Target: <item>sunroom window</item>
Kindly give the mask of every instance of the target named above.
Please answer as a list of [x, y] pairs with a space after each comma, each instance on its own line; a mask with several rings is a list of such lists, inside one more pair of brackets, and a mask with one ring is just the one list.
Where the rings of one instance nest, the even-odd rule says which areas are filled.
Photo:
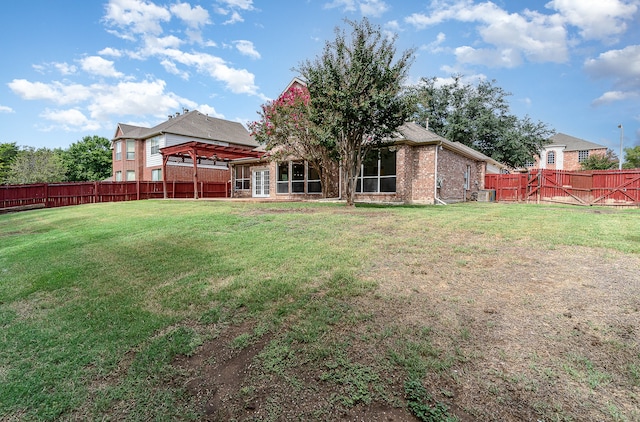
[[395, 150], [392, 151], [388, 148], [380, 148], [369, 152], [363, 162], [356, 186], [356, 192], [361, 193], [391, 193], [396, 192], [396, 154]]

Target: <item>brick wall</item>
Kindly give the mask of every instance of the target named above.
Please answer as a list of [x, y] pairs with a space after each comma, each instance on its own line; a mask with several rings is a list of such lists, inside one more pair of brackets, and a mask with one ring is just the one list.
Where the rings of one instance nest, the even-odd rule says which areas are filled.
[[[482, 180], [484, 176], [479, 169], [485, 167], [474, 160], [462, 156], [446, 149], [439, 150], [438, 163], [438, 177], [442, 179], [441, 187], [439, 189], [439, 198], [446, 202], [453, 202], [469, 200], [473, 192], [477, 192], [483, 184]], [[465, 173], [467, 170], [468, 165], [470, 172], [469, 189], [465, 189]]]
[[[442, 185], [438, 190], [439, 197], [446, 202], [454, 202], [472, 199], [471, 195], [484, 187], [485, 164], [462, 156], [445, 148], [441, 149], [436, 145], [427, 145], [413, 146], [405, 144], [396, 145], [396, 193], [376, 193], [356, 194], [355, 199], [361, 201], [419, 203], [431, 204], [435, 203], [436, 176], [434, 170], [437, 154], [438, 166], [438, 179], [442, 179]], [[303, 199], [319, 199], [322, 195], [314, 194], [276, 194], [277, 163], [273, 162], [256, 164], [251, 167], [252, 177], [255, 170], [268, 169], [270, 176], [270, 197], [276, 199], [290, 200]], [[252, 197], [252, 190], [234, 190], [233, 196], [237, 198]], [[468, 165], [470, 169], [469, 190], [464, 190], [464, 178]], [[338, 185], [338, 171], [333, 171], [333, 184]]]

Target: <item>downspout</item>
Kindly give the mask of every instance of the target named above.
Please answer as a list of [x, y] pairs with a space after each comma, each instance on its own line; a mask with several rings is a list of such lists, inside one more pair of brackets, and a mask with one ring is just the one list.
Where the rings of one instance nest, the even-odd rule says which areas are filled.
[[447, 205], [446, 203], [439, 198], [438, 197], [438, 152], [442, 145], [442, 144], [441, 140], [436, 146], [435, 152], [434, 175], [434, 204]]

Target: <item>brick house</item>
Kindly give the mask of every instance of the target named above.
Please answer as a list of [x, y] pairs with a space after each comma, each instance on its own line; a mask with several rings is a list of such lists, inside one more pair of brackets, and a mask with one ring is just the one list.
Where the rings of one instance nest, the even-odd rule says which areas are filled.
[[245, 157], [256, 157], [263, 154], [255, 149], [259, 146], [242, 124], [208, 116], [196, 110], [191, 111], [183, 110], [184, 112], [169, 116], [168, 120], [151, 128], [142, 127], [119, 123], [112, 141], [113, 159], [112, 181], [177, 181], [230, 182], [229, 164], [230, 160]]
[[539, 156], [535, 157], [535, 162], [528, 163], [527, 169], [536, 169], [540, 168], [544, 169], [563, 170], [575, 171], [581, 169], [581, 163], [591, 155], [605, 155], [608, 147], [561, 133], [557, 133], [549, 139], [550, 143], [543, 148]]
[[[471, 148], [459, 143], [450, 141], [414, 123], [404, 123], [397, 131], [396, 135], [380, 148], [371, 151], [363, 163], [357, 182], [355, 201], [414, 203], [423, 203], [427, 204], [457, 202], [472, 199], [484, 186], [484, 176], [488, 173], [499, 173], [505, 166]], [[281, 161], [269, 160], [268, 155], [260, 158], [239, 159], [232, 162], [232, 197], [255, 197], [288, 200], [322, 198], [319, 176], [306, 162], [292, 158]], [[338, 170], [333, 173], [334, 185], [339, 186], [336, 197], [343, 187]]]

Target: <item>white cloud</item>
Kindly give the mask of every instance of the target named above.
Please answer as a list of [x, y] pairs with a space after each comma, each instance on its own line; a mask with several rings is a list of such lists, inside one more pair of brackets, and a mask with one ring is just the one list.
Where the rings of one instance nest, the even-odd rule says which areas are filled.
[[185, 80], [189, 80], [189, 73], [185, 71], [180, 70], [175, 63], [169, 60], [165, 59], [160, 62], [160, 63], [167, 72], [178, 76]]
[[28, 100], [46, 100], [51, 101], [57, 104], [75, 104], [89, 99], [92, 95], [92, 88], [79, 84], [66, 84], [56, 81], [50, 83], [32, 82], [22, 79], [15, 79], [7, 85], [12, 91], [23, 99]]
[[254, 10], [253, 4], [253, 0], [220, 0], [219, 3], [222, 4], [226, 5], [227, 7], [236, 8], [243, 10], [248, 11]]
[[418, 29], [436, 25], [451, 20], [478, 24], [477, 30], [487, 47], [471, 46], [460, 46], [455, 50], [458, 59], [465, 63], [510, 67], [518, 66], [525, 60], [532, 62], [565, 62], [568, 58], [567, 35], [561, 18], [557, 15], [544, 15], [534, 11], [526, 10], [521, 13], [509, 13], [492, 2], [485, 2], [476, 4], [469, 0], [460, 0], [453, 3], [434, 3], [435, 7], [429, 14], [414, 13], [404, 20]]
[[95, 91], [91, 102], [87, 107], [93, 119], [100, 121], [107, 120], [109, 116], [118, 115], [132, 115], [141, 116], [148, 115], [165, 116], [173, 110], [179, 109], [180, 105], [188, 101], [172, 93], [165, 92], [166, 83], [162, 80], [148, 80], [140, 82], [121, 82], [115, 85], [107, 86]]
[[214, 109], [214, 107], [204, 104], [197, 106], [198, 111], [207, 115], [222, 119], [226, 118], [225, 117]]
[[208, 74], [215, 79], [225, 83], [228, 89], [237, 94], [249, 94], [256, 95], [258, 89], [254, 82], [255, 76], [251, 73], [244, 69], [237, 69], [229, 67], [225, 61], [219, 57], [214, 56], [204, 53], [188, 53], [174, 49], [167, 49], [162, 52], [165, 56], [178, 63], [188, 66], [194, 66], [200, 73]]
[[597, 58], [593, 58], [586, 60], [584, 66], [585, 70], [590, 76], [600, 79], [608, 79], [612, 80], [614, 89], [605, 93], [593, 102], [594, 105], [600, 105], [607, 104], [618, 101], [633, 99], [640, 97], [640, 45], [631, 45], [622, 49], [616, 50], [611, 50], [600, 54]]
[[250, 57], [258, 60], [261, 56], [259, 52], [255, 50], [255, 48], [252, 42], [247, 40], [238, 40], [234, 42], [235, 46], [238, 51], [242, 54]]
[[598, 98], [591, 103], [596, 106], [604, 105], [619, 101], [623, 101], [640, 97], [640, 92], [626, 91], [608, 91]]
[[233, 11], [231, 14], [231, 18], [224, 22], [223, 24], [225, 25], [232, 24], [240, 22], [244, 22], [244, 18], [236, 11]]
[[[116, 27], [122, 30], [129, 30], [134, 34], [141, 34], [158, 35], [162, 33], [161, 22], [168, 22], [171, 18], [171, 13], [165, 8], [157, 5], [153, 3], [141, 0], [110, 0], [106, 7], [106, 12], [105, 19], [108, 24]], [[126, 33], [115, 33], [122, 38], [131, 39], [131, 35]]]
[[55, 110], [46, 109], [40, 116], [42, 118], [55, 123], [54, 127], [47, 128], [47, 130], [55, 129], [62, 129], [67, 131], [88, 130], [97, 130], [101, 128], [101, 126], [99, 122], [89, 120], [82, 112], [77, 109]]
[[7, 106], [0, 105], [0, 113], [13, 113], [14, 111], [11, 107]]
[[210, 23], [209, 13], [199, 5], [192, 8], [190, 4], [186, 3], [179, 3], [173, 4], [170, 8], [171, 12], [185, 22], [190, 28], [198, 28], [207, 24]]
[[77, 70], [76, 66], [74, 65], [70, 65], [66, 63], [53, 63], [53, 66], [63, 75], [67, 75], [74, 74]]
[[638, 9], [638, 4], [635, 0], [630, 3], [619, 0], [600, 0], [596, 1], [574, 0], [552, 0], [544, 7], [558, 11], [565, 22], [580, 29], [580, 35], [586, 39], [606, 39], [624, 33], [627, 28], [627, 21], [632, 21], [635, 14]]
[[355, 12], [359, 10], [362, 15], [365, 16], [379, 17], [387, 11], [389, 10], [389, 6], [382, 0], [333, 0], [332, 2], [323, 4], [325, 9], [341, 8], [345, 12]]
[[123, 73], [116, 71], [114, 67], [114, 62], [103, 58], [99, 56], [91, 56], [81, 59], [80, 62], [81, 66], [84, 71], [90, 74], [99, 76], [119, 78], [123, 76]]
[[215, 12], [219, 14], [224, 16], [231, 15], [229, 19], [222, 23], [225, 25], [234, 24], [234, 23], [243, 22], [245, 21], [240, 12], [246, 12], [255, 10], [252, 0], [219, 0], [218, 3], [219, 6], [215, 7]]
[[102, 56], [109, 56], [118, 58], [122, 56], [122, 52], [120, 50], [109, 47], [99, 50], [98, 54]]
[[602, 53], [596, 58], [586, 60], [585, 65], [585, 70], [592, 76], [598, 78], [611, 78], [615, 80], [618, 85], [640, 88], [640, 45], [631, 45], [622, 49], [616, 50], [612, 50]]
[[421, 47], [422, 50], [426, 50], [432, 53], [439, 53], [445, 50], [444, 49], [444, 48], [440, 46], [444, 43], [446, 39], [446, 35], [442, 32], [438, 33], [435, 40], [430, 43], [425, 45]]

